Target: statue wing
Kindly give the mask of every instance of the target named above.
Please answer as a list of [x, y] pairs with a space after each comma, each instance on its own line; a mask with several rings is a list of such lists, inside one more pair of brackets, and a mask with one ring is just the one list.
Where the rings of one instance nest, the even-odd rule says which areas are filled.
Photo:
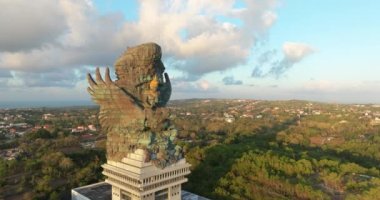
[[116, 85], [111, 79], [109, 73], [109, 68], [106, 69], [104, 81], [101, 75], [98, 67], [96, 70], [96, 82], [89, 73], [87, 77], [90, 87], [87, 88], [89, 93], [91, 94], [93, 101], [100, 105], [99, 120], [102, 128], [108, 131], [113, 128], [120, 129], [127, 127], [134, 119], [144, 119], [144, 113], [142, 105], [130, 94], [125, 90]]

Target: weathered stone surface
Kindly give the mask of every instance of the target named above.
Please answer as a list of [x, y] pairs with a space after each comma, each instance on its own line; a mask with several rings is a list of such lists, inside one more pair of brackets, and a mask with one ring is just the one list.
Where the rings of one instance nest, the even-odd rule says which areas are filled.
[[117, 161], [119, 161], [129, 153], [138, 148], [145, 149], [147, 156], [146, 162], [152, 162], [157, 166], [163, 168], [168, 165], [175, 162], [183, 157], [181, 148], [174, 143], [177, 135], [177, 131], [170, 121], [169, 116], [169, 111], [164, 107], [169, 100], [171, 95], [171, 84], [167, 73], [164, 73], [165, 68], [161, 60], [161, 47], [154, 43], [148, 43], [127, 49], [115, 62], [115, 69], [117, 77], [117, 81], [112, 81], [109, 74], [109, 69], [107, 68], [103, 79], [97, 67], [95, 81], [89, 73], [88, 80], [90, 86], [87, 91], [91, 94], [93, 100], [100, 106], [99, 117], [100, 123], [103, 129], [107, 131], [107, 159]]

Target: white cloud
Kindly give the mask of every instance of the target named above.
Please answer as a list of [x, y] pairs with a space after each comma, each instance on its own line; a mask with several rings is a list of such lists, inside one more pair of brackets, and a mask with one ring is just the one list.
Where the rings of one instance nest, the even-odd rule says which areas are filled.
[[15, 72], [14, 75], [15, 79], [16, 79], [20, 80], [21, 84], [30, 87], [73, 87], [77, 84], [76, 83], [85, 78], [86, 72], [83, 70], [71, 69], [65, 70], [60, 70], [42, 73], [35, 73]]
[[9, 70], [0, 69], [0, 78], [7, 78], [11, 77], [11, 74]]
[[175, 79], [173, 80], [172, 81], [172, 85], [174, 93], [173, 94], [173, 98], [190, 98], [196, 96], [201, 97], [205, 97], [209, 95], [214, 95], [218, 93], [219, 93], [219, 88], [213, 84], [206, 80], [202, 79], [194, 82], [190, 82], [182, 80]]
[[222, 80], [223, 84], [226, 85], [242, 85], [243, 83], [243, 81], [239, 80], [234, 80], [236, 79], [232, 76], [225, 76]]
[[199, 88], [201, 88], [203, 90], [209, 90], [210, 88], [210, 83], [206, 80], [200, 80], [197, 84]]
[[[0, 103], [6, 101], [17, 102], [37, 101], [41, 102], [48, 101], [68, 101], [66, 100], [75, 101], [89, 101], [91, 96], [86, 92], [87, 84], [83, 81], [77, 83], [74, 87], [62, 87], [58, 86], [52, 87], [34, 87], [28, 88], [24, 87], [18, 84], [13, 87], [0, 87]], [[15, 83], [7, 83], [10, 84], [17, 84]], [[1, 85], [1, 79], [0, 82]]]
[[[138, 21], [124, 21], [121, 13], [109, 13], [102, 16], [91, 1], [67, 0], [37, 0], [32, 3], [25, 0], [1, 2], [0, 25], [6, 36], [0, 36], [0, 68], [19, 72], [30, 73], [35, 72], [48, 73], [77, 69], [85, 65], [112, 65], [114, 61], [126, 47], [149, 41], [157, 42], [162, 46], [165, 58], [174, 60], [180, 63], [176, 68], [185, 72], [190, 76], [201, 78], [203, 74], [211, 72], [224, 70], [246, 62], [250, 52], [260, 35], [264, 34], [272, 26], [276, 19], [275, 9], [277, 5], [277, 0], [264, 1], [260, 0], [249, 0], [245, 1], [246, 8], [234, 8], [236, 0], [191, 0], [187, 1], [173, 0], [140, 0]], [[232, 18], [242, 21], [241, 25], [234, 24], [223, 18]], [[63, 81], [70, 80], [63, 77]]]
[[308, 44], [292, 42], [285, 42], [282, 47], [283, 55], [281, 59], [276, 57], [276, 50], [267, 51], [261, 54], [258, 58], [256, 67], [254, 68], [251, 76], [257, 78], [261, 78], [273, 76], [278, 79], [282, 76], [296, 64], [302, 60], [306, 57], [314, 52], [313, 48]]
[[307, 82], [304, 84], [304, 88], [305, 90], [316, 91], [314, 90], [323, 91], [328, 91], [335, 90], [337, 86], [336, 83], [330, 82], [332, 81], [324, 80], [313, 81], [315, 80]]
[[59, 1], [55, 0], [36, 0], [32, 2], [24, 0], [18, 0], [6, 1], [2, 0], [0, 3], [0, 23], [1, 27], [0, 42], [0, 51], [19, 51], [42, 47], [44, 44], [53, 43], [67, 30], [67, 23], [63, 20], [65, 16], [62, 9], [59, 5]]
[[[246, 1], [247, 7], [243, 9], [238, 8], [234, 8], [235, 0], [221, 1], [201, 1], [197, 0], [183, 1], [164, 1], [167, 3], [157, 0], [141, 1], [140, 12], [140, 20], [134, 24], [127, 23], [124, 27], [126, 37], [135, 37], [134, 32], [139, 32], [136, 43], [147, 41], [155, 41], [161, 44], [167, 56], [183, 62], [178, 68], [193, 75], [201, 75], [215, 71], [221, 71], [233, 67], [246, 61], [249, 55], [251, 49], [259, 35], [264, 33], [272, 25], [275, 18], [274, 10], [276, 6], [275, 1]], [[240, 27], [228, 22], [221, 22], [216, 19], [221, 16], [234, 18], [242, 21], [244, 26]], [[185, 32], [187, 36], [180, 35]]]
[[309, 55], [314, 52], [313, 48], [310, 45], [302, 43], [289, 42], [285, 42], [283, 45], [283, 52], [286, 59], [293, 62], [297, 62], [301, 60], [308, 55]]

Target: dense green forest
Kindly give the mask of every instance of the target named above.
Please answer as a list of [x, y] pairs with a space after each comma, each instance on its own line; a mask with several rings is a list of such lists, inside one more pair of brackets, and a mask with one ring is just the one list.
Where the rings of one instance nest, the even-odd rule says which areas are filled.
[[[73, 133], [70, 128], [87, 124], [97, 124], [97, 119], [92, 116], [97, 113], [97, 108], [81, 108], [62, 109], [39, 109], [13, 110], [0, 112], [0, 116], [2, 115], [9, 119], [10, 123], [26, 123], [33, 126], [29, 128], [22, 136], [17, 135], [13, 138], [2, 137], [0, 140], [0, 150], [5, 151], [11, 149], [20, 152], [15, 159], [0, 159], [0, 199], [71, 199], [70, 193], [71, 189], [79, 186], [85, 185], [103, 180], [102, 170], [100, 165], [106, 161], [104, 143], [99, 142], [100, 146], [92, 149], [86, 149], [80, 144], [81, 140], [81, 136], [89, 132]], [[55, 117], [51, 119], [45, 119], [41, 116], [45, 113]], [[1, 135], [12, 135], [7, 132], [7, 129], [2, 129]], [[96, 136], [101, 136], [102, 132], [90, 132]]]
[[[189, 177], [189, 182], [185, 185], [185, 189], [213, 199], [377, 199], [380, 192], [380, 174], [379, 170], [380, 162], [380, 128], [372, 124], [374, 117], [367, 115], [377, 115], [378, 109], [370, 106], [362, 107], [351, 105], [312, 104], [300, 101], [246, 103], [248, 102], [214, 100], [211, 104], [195, 100], [184, 104], [177, 113], [190, 111], [193, 115], [176, 118], [177, 125], [182, 132], [181, 136], [192, 142], [184, 144], [188, 151], [186, 158], [192, 165], [192, 172]], [[218, 119], [224, 116], [225, 112], [234, 114], [236, 120], [231, 123]], [[202, 118], [196, 117], [205, 113], [210, 113], [211, 109], [215, 109], [212, 115], [207, 114]], [[245, 118], [244, 113], [253, 114], [253, 117]]]
[[58, 136], [54, 137], [56, 131], [51, 133], [44, 129], [25, 135], [25, 138], [19, 140], [19, 147], [23, 153], [15, 160], [6, 161], [0, 159], [0, 184], [2, 188], [2, 196], [10, 195], [14, 199], [70, 199], [70, 191], [72, 188], [98, 181], [102, 178], [100, 165], [105, 162], [105, 153], [104, 149], [96, 149], [86, 150], [81, 148], [77, 138], [73, 136]]
[[[375, 105], [344, 105], [299, 101], [212, 100], [195, 100], [170, 101], [171, 118], [178, 130], [178, 144], [182, 146], [186, 153], [186, 159], [191, 165], [192, 172], [188, 177], [189, 181], [183, 186], [185, 190], [213, 199], [367, 199], [377, 199], [380, 192], [380, 128], [379, 124], [380, 108]], [[100, 132], [92, 133], [98, 137], [95, 148], [83, 148], [80, 138], [84, 133], [72, 133], [66, 128], [89, 124], [98, 125], [94, 116], [98, 108], [65, 111], [64, 118], [49, 120], [31, 120], [39, 125], [50, 124], [50, 129], [37, 129], [9, 142], [5, 143], [5, 139], [0, 139], [2, 149], [19, 147], [22, 153], [14, 160], [0, 159], [0, 197], [11, 197], [11, 199], [68, 199], [71, 188], [97, 182], [103, 180], [101, 165], [105, 160], [104, 134]], [[63, 111], [56, 111], [56, 116]]]

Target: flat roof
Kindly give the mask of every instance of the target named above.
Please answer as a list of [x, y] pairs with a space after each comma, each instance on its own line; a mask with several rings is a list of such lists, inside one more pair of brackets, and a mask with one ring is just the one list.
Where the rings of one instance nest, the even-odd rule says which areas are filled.
[[[108, 183], [104, 182], [99, 182], [101, 183], [97, 183], [80, 187], [72, 189], [72, 200], [86, 199], [86, 198], [90, 200], [111, 200], [112, 198], [111, 194], [112, 190], [112, 186]], [[182, 190], [181, 193], [181, 199], [184, 200], [210, 200], [206, 198], [192, 193], [187, 191]]]
[[192, 193], [187, 191], [182, 190], [181, 195], [181, 199], [184, 200], [210, 200], [206, 198]]
[[112, 186], [109, 184], [105, 182], [99, 182], [101, 183], [97, 183], [89, 185], [84, 186], [77, 188], [71, 190], [76, 192], [72, 192], [72, 199], [81, 199], [79, 198], [75, 198], [73, 193], [77, 192], [78, 193], [83, 196], [91, 200], [111, 200], [112, 198], [111, 194], [112, 190]]

